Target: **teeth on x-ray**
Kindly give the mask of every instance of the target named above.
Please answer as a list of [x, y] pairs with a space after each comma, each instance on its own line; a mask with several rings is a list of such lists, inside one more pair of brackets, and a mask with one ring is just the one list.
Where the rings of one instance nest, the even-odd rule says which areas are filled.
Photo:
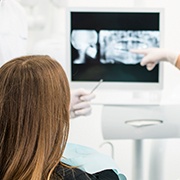
[[104, 63], [117, 63], [132, 64], [136, 64], [140, 62], [142, 58], [142, 55], [136, 54], [129, 52], [130, 49], [144, 49], [150, 47], [159, 47], [159, 31], [115, 31], [101, 30], [100, 33], [99, 37], [100, 41], [100, 52], [101, 62]]

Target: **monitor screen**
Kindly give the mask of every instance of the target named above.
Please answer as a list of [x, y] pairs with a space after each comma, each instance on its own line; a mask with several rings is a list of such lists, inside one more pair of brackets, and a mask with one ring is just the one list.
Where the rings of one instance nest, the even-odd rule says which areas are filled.
[[161, 87], [161, 65], [159, 64], [151, 71], [148, 70], [140, 65], [143, 55], [134, 54], [129, 51], [131, 49], [142, 49], [152, 47], [160, 47], [162, 43], [162, 9], [137, 9], [133, 8], [129, 9], [95, 9], [97, 8], [89, 9], [81, 9], [70, 9], [68, 18], [69, 22], [68, 26], [69, 28], [68, 49], [70, 64], [69, 63], [70, 81], [73, 83], [92, 83], [103, 79], [103, 84], [118, 84], [122, 86], [125, 85], [141, 86], [148, 85], [156, 87]]

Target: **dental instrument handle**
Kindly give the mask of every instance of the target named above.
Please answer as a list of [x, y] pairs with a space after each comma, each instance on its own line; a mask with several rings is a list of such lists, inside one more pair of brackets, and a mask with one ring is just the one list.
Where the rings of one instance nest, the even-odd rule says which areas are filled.
[[96, 86], [91, 90], [90, 94], [94, 92], [100, 85], [103, 81], [103, 79], [100, 79], [100, 80]]

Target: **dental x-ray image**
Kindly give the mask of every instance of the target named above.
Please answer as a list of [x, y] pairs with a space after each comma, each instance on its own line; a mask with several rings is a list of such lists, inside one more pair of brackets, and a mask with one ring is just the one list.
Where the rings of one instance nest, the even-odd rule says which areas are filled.
[[135, 54], [130, 52], [129, 50], [132, 49], [144, 49], [150, 47], [159, 47], [159, 31], [126, 31], [101, 30], [99, 34], [100, 54], [100, 62], [104, 64], [110, 63], [114, 64], [115, 63], [132, 64], [136, 64], [140, 62], [143, 56], [139, 54]]
[[[96, 60], [101, 63], [104, 64], [110, 63], [111, 64], [117, 63], [130, 64], [136, 64], [140, 62], [143, 56], [143, 55], [132, 53], [128, 50], [133, 49], [144, 49], [150, 47], [159, 47], [159, 31], [133, 31], [127, 30], [129, 31], [119, 30], [101, 30], [100, 29], [99, 34], [94, 30], [73, 30], [71, 36], [71, 42], [73, 46], [77, 51], [78, 55], [73, 61], [74, 64], [82, 64], [87, 63], [88, 56], [90, 60], [94, 62]], [[97, 54], [98, 48], [100, 52], [99, 60]], [[99, 48], [97, 47], [99, 44]]]
[[74, 59], [74, 64], [81, 64], [86, 63], [86, 59], [88, 55], [92, 60], [96, 58], [97, 51], [97, 47], [98, 35], [96, 31], [94, 30], [74, 30], [72, 31], [71, 42], [74, 48], [78, 51], [78, 55], [77, 58]]

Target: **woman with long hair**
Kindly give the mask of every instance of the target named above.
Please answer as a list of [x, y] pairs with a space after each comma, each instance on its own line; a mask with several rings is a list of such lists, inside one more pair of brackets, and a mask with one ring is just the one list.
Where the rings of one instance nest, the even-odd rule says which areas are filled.
[[66, 144], [69, 130], [69, 113], [70, 93], [68, 81], [65, 72], [59, 63], [48, 56], [24, 56], [12, 60], [3, 65], [0, 69], [0, 180], [25, 180], [32, 179], [30, 180], [50, 179], [52, 172], [59, 163]]
[[48, 56], [42, 55], [34, 55], [30, 56], [25, 56], [13, 59], [5, 64], [0, 68], [0, 180], [74, 180], [119, 180], [118, 175], [111, 169], [104, 170], [96, 173], [91, 174], [79, 169], [76, 167], [72, 167], [61, 162], [63, 153], [66, 145], [69, 131], [69, 119], [70, 93], [69, 84], [65, 72], [59, 63]]

